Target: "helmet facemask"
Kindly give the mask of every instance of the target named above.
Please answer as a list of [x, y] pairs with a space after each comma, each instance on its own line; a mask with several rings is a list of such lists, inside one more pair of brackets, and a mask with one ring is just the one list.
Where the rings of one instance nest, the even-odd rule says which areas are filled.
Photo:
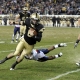
[[31, 16], [31, 23], [34, 25], [39, 23], [40, 19], [40, 18], [39, 14], [35, 13], [34, 12]]
[[25, 7], [23, 9], [23, 13], [27, 13], [28, 9], [29, 8]]

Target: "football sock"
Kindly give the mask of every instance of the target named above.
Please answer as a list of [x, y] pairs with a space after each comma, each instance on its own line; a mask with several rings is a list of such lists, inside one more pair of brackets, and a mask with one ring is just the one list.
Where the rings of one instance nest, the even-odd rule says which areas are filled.
[[6, 56], [4, 59], [0, 61], [0, 64], [4, 63], [7, 59], [8, 61], [8, 58]]
[[58, 45], [54, 45], [55, 48], [62, 47], [60, 44], [56, 44]]
[[58, 58], [60, 56], [56, 55], [55, 54], [55, 58]]
[[77, 47], [78, 44], [80, 40], [77, 39], [75, 43], [74, 48]]
[[58, 44], [53, 46], [56, 48], [58, 48]]
[[59, 43], [58, 46], [58, 47], [62, 47]]
[[16, 62], [12, 64], [11, 68], [13, 68], [14, 70], [15, 67], [19, 62], [16, 61]]
[[78, 44], [80, 40], [77, 39], [76, 42]]
[[59, 54], [55, 55], [55, 58], [61, 57], [63, 55], [61, 51]]

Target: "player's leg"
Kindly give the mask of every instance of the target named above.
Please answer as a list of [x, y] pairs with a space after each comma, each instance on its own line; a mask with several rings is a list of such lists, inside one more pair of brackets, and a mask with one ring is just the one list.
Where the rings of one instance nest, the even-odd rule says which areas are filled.
[[18, 42], [20, 35], [20, 28], [18, 28], [17, 31], [16, 38], [16, 42]]
[[13, 32], [11, 43], [15, 42], [14, 41], [14, 37], [15, 37]]
[[46, 54], [55, 49], [59, 47], [64, 47], [68, 45], [65, 43], [59, 43], [61, 44], [57, 44], [48, 48], [49, 49], [38, 49], [41, 51], [45, 54]]
[[24, 56], [26, 52], [23, 50], [21, 54], [18, 56], [16, 57], [18, 57], [14, 63], [12, 65], [10, 69], [10, 70], [14, 70], [15, 66], [19, 63], [24, 59]]
[[16, 56], [21, 53], [24, 47], [24, 45], [23, 41], [20, 41], [17, 46], [16, 49], [17, 50], [13, 53], [11, 53], [4, 58], [5, 59], [0, 60], [0, 64], [1, 64], [8, 60], [9, 59], [10, 59], [15, 56]]
[[44, 50], [44, 54], [46, 54], [51, 51], [59, 47], [64, 47], [68, 45], [65, 43], [59, 43], [61, 44], [57, 44], [48, 48], [49, 49]]
[[78, 44], [80, 40], [80, 33], [74, 45], [74, 48], [77, 47]]
[[23, 50], [23, 51], [19, 57], [17, 58], [16, 62], [13, 63], [10, 69], [10, 70], [14, 70], [15, 66], [19, 63], [24, 59], [25, 55], [31, 53], [31, 51], [29, 52]]
[[13, 43], [15, 39], [15, 36], [17, 32], [17, 28], [15, 26], [14, 31], [14, 32], [12, 36], [12, 40], [11, 43]]
[[14, 70], [15, 66], [22, 61], [24, 57], [26, 54], [30, 54], [34, 46], [35, 45], [30, 45], [27, 43], [26, 43], [24, 39], [22, 41], [24, 42], [24, 46], [25, 50], [24, 49], [20, 56], [15, 63], [13, 63], [10, 69], [10, 70]]
[[26, 28], [25, 24], [23, 27], [23, 34], [25, 34]]
[[22, 37], [23, 36], [23, 32], [24, 28], [23, 25], [20, 25], [20, 36]]
[[7, 55], [4, 59], [0, 60], [0, 64], [4, 63], [4, 62], [13, 57], [13, 55], [12, 57], [13, 53], [8, 54], [12, 56], [11, 57], [7, 57]]
[[49, 56], [48, 59], [48, 60], [52, 60], [60, 57], [63, 55], [61, 51], [59, 54], [53, 56]]
[[19, 38], [19, 33], [17, 33], [16, 36], [16, 41], [14, 42], [18, 42]]
[[40, 58], [36, 61], [43, 62], [44, 62], [48, 60], [52, 60], [60, 57], [63, 55], [61, 51], [59, 54], [52, 56], [45, 56], [41, 58]]

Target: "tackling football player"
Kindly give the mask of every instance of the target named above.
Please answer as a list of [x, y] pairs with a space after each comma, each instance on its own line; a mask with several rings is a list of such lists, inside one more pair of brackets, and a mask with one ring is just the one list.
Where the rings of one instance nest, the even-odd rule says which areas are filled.
[[[50, 56], [46, 56], [46, 54], [55, 49], [59, 47], [64, 47], [68, 45], [65, 43], [59, 43], [61, 44], [57, 44], [46, 49], [33, 49], [30, 55], [25, 55], [25, 58], [31, 60], [35, 60], [41, 62], [47, 61], [48, 60], [52, 60], [62, 56], [62, 52], [58, 53], [60, 54]], [[15, 58], [18, 59], [20, 57], [18, 56]]]

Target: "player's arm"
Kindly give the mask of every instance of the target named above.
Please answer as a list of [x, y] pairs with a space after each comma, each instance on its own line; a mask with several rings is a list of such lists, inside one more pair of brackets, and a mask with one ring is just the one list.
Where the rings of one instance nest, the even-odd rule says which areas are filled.
[[35, 36], [34, 37], [35, 40], [39, 42], [41, 41], [42, 35], [43, 32], [45, 28], [41, 28], [43, 29], [40, 29], [37, 35]]
[[18, 21], [16, 20], [20, 19], [20, 14], [18, 14], [17, 16], [16, 14], [15, 20]]
[[42, 33], [40, 31], [37, 36], [34, 36], [34, 39], [39, 42], [40, 42], [42, 37]]

